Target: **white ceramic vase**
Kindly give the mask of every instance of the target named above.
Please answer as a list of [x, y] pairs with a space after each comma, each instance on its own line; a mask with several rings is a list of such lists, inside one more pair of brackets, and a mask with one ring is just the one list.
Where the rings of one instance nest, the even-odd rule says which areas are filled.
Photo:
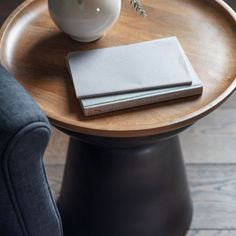
[[55, 23], [61, 30], [69, 35], [74, 39], [78, 41], [85, 42], [90, 42], [95, 40], [101, 37], [117, 20], [119, 16], [121, 7], [121, 0], [48, 0], [48, 6], [50, 14], [52, 18]]

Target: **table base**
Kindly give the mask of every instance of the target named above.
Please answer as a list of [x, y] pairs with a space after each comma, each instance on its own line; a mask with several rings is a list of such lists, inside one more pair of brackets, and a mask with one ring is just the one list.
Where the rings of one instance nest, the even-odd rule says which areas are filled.
[[151, 142], [141, 142], [137, 145], [131, 145], [132, 141], [131, 139], [121, 145], [113, 146], [109, 143], [97, 144], [73, 138], [70, 141], [61, 194], [58, 201], [58, 206], [62, 219], [65, 236], [160, 236], [184, 236], [191, 222], [192, 210], [192, 206], [180, 147], [178, 137], [175, 136], [168, 139], [161, 140], [157, 138]]

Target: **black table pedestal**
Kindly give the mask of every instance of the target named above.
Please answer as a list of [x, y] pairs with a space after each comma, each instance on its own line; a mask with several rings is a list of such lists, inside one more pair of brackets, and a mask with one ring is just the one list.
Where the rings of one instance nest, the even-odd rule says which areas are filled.
[[132, 139], [105, 139], [96, 143], [96, 136], [91, 140], [85, 136], [82, 138], [71, 138], [68, 153], [61, 193], [58, 202], [58, 206], [62, 218], [65, 236], [184, 236], [191, 222], [192, 210], [192, 206], [183, 162], [178, 137], [176, 136], [163, 139], [157, 138], [150, 138]]

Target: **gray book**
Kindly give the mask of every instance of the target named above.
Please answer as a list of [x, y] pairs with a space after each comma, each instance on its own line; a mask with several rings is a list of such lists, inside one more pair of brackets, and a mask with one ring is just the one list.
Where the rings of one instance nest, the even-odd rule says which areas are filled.
[[[182, 48], [175, 37], [165, 39], [157, 40], [138, 44], [139, 46], [148, 44], [152, 45], [161, 43], [163, 47], [161, 50], [163, 52], [159, 54], [159, 50], [154, 52], [158, 55], [162, 55], [165, 59], [159, 58], [155, 66], [159, 68], [160, 75], [153, 68], [149, 68], [148, 74], [155, 74], [156, 80], [161, 81], [165, 78], [165, 81], [170, 81], [165, 85], [161, 85], [145, 87], [140, 87], [140, 89], [133, 89], [109, 92], [102, 90], [102, 92], [84, 96], [79, 96], [80, 90], [80, 80], [76, 77], [80, 75], [80, 66], [76, 62], [77, 55], [81, 52], [71, 53], [68, 56], [68, 66], [71, 73], [76, 93], [84, 113], [87, 116], [134, 107], [181, 98], [202, 94], [202, 84]], [[127, 77], [135, 68], [123, 67], [123, 77], [127, 79], [122, 82], [126, 86], [126, 80], [129, 81], [129, 77]], [[146, 59], [145, 66], [138, 64], [145, 72], [147, 69], [146, 65], [150, 61], [150, 57], [146, 54]], [[97, 85], [101, 89], [105, 87], [112, 87], [110, 82], [107, 82], [106, 85]], [[100, 80], [101, 76], [96, 74], [92, 67], [94, 77]], [[131, 58], [129, 53], [124, 63]], [[170, 49], [176, 48], [176, 44], [178, 49], [171, 52]], [[158, 67], [161, 65], [165, 68], [162, 70]], [[131, 47], [134, 45], [129, 45], [121, 47]], [[173, 82], [176, 77], [178, 77], [178, 81]], [[164, 65], [158, 63], [165, 61]], [[167, 55], [168, 60], [166, 61], [165, 55]], [[167, 51], [164, 54], [163, 48]], [[135, 49], [132, 53], [137, 53]], [[112, 58], [110, 63], [113, 65]], [[98, 49], [102, 51], [106, 49]], [[89, 82], [86, 86], [90, 86]], [[185, 79], [181, 80], [183, 76]], [[111, 48], [112, 51], [115, 48]]]
[[138, 92], [116, 95], [104, 96], [96, 98], [90, 98], [80, 99], [81, 106], [85, 115], [85, 116], [89, 116], [108, 112], [140, 106], [150, 104], [166, 101], [187, 97], [198, 95], [202, 94], [203, 87], [201, 82], [196, 75], [195, 77], [194, 75], [192, 85], [173, 87], [175, 88], [168, 88], [152, 90], [148, 91]]
[[186, 56], [176, 37], [171, 37], [158, 40], [155, 40], [116, 47], [74, 52], [68, 54], [67, 58], [68, 62], [68, 66], [71, 74], [75, 89], [76, 95], [79, 98], [100, 97], [100, 96], [126, 93], [131, 92], [144, 91], [161, 88], [167, 88], [186, 85], [190, 85], [191, 83], [192, 72], [186, 62]]

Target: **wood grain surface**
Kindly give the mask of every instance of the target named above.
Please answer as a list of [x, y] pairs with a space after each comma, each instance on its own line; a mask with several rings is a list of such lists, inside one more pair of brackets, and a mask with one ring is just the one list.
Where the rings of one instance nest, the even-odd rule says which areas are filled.
[[[47, 8], [47, 1], [43, 0], [34, 1], [28, 0], [21, 5], [8, 19], [2, 28], [0, 35], [0, 61], [25, 87], [35, 99], [54, 125], [78, 132], [96, 135], [119, 137], [141, 136], [161, 133], [173, 130], [193, 123], [210, 112], [221, 103], [234, 91], [236, 84], [236, 17], [234, 11], [220, 0], [173, 0], [169, 1], [163, 0], [145, 0], [148, 17], [140, 19], [131, 8], [127, 0], [123, 1], [123, 9], [118, 23], [101, 39], [93, 43], [77, 43], [58, 30], [51, 20]], [[85, 118], [75, 96], [73, 86], [65, 64], [65, 55], [70, 51], [107, 47], [166, 37], [173, 35], [177, 36], [204, 85], [204, 91], [202, 96], [194, 99], [183, 99], [177, 102], [171, 102], [147, 106], [92, 118]]]

